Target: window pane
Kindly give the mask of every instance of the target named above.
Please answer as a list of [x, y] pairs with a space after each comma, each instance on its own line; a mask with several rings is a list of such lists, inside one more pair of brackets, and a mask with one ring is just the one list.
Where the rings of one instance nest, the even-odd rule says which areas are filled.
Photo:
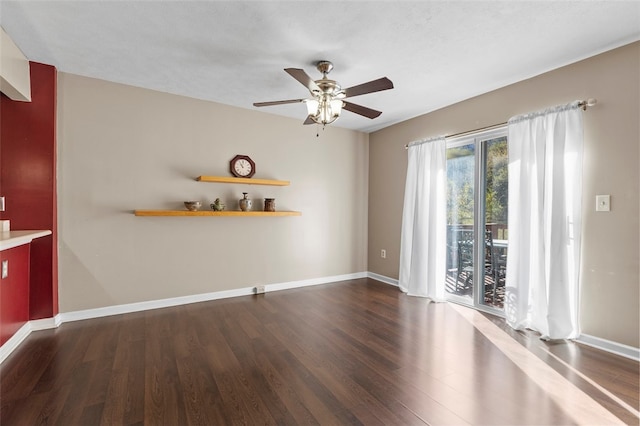
[[474, 213], [474, 186], [475, 164], [475, 143], [462, 146], [454, 147], [447, 149], [447, 244], [447, 283], [446, 290], [450, 293], [473, 299], [473, 235]]
[[502, 309], [504, 302], [504, 283], [506, 268], [507, 244], [508, 235], [507, 220], [508, 198], [508, 166], [507, 137], [493, 139], [485, 142], [485, 190], [484, 199], [485, 221], [485, 231], [486, 239], [484, 247], [484, 257], [485, 261], [484, 274], [484, 297], [480, 299], [483, 304]]
[[503, 239], [507, 239], [508, 179], [508, 169], [507, 138], [500, 138], [487, 141], [486, 177], [485, 184], [486, 191], [485, 198], [486, 223], [494, 233], [494, 238]]

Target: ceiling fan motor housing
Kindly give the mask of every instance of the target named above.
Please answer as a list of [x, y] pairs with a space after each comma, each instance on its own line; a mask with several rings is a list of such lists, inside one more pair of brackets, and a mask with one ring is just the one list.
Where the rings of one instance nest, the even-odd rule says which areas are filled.
[[330, 96], [333, 98], [339, 97], [341, 98], [345, 96], [345, 94], [342, 90], [340, 85], [334, 80], [328, 79], [327, 75], [333, 68], [333, 64], [329, 61], [319, 61], [317, 64], [317, 68], [323, 75], [322, 79], [315, 80], [316, 85], [320, 88], [321, 92], [319, 92], [316, 90], [311, 91], [312, 94], [317, 97], [322, 94]]
[[315, 81], [316, 85], [320, 88], [321, 92], [315, 91], [311, 92], [314, 96], [323, 95], [321, 94], [327, 95], [333, 97], [337, 97], [339, 96], [344, 97], [344, 91], [341, 90], [341, 87], [336, 81], [324, 78]]

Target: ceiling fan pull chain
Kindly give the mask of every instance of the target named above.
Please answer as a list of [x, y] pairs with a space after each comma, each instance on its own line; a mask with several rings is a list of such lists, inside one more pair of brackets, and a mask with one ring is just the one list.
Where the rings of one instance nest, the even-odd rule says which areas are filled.
[[[316, 123], [316, 137], [319, 137], [319, 133], [320, 123]], [[323, 124], [322, 126], [322, 130], [324, 131], [326, 126], [326, 124]]]

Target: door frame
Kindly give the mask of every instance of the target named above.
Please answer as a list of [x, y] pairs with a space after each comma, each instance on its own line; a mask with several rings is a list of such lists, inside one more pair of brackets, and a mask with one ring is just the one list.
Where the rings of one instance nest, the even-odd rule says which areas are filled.
[[[480, 284], [484, 281], [484, 244], [477, 244], [478, 240], [484, 242], [486, 225], [485, 221], [486, 211], [485, 199], [486, 185], [486, 163], [487, 153], [486, 142], [492, 140], [503, 137], [508, 138], [508, 129], [506, 125], [496, 128], [467, 134], [446, 140], [446, 149], [473, 144], [474, 148], [474, 192], [473, 197], [474, 207], [473, 212], [474, 216], [473, 223], [474, 242], [473, 256], [474, 262], [473, 297], [470, 304], [468, 298], [445, 292], [445, 298], [449, 301], [499, 316], [504, 317], [504, 310], [482, 303], [485, 297]], [[479, 226], [481, 219], [483, 226]]]

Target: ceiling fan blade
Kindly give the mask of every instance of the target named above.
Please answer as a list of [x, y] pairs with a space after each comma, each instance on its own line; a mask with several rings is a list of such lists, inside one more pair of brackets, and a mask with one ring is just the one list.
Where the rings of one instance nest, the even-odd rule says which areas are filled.
[[365, 83], [345, 89], [345, 94], [347, 98], [361, 95], [390, 89], [394, 88], [392, 81], [385, 77]]
[[285, 100], [277, 101], [265, 102], [261, 102], [253, 103], [253, 106], [257, 107], [270, 106], [286, 104], [303, 102], [306, 100], [304, 99], [294, 99], [292, 100]]
[[303, 69], [291, 68], [286, 68], [285, 71], [302, 84], [311, 92], [318, 91], [322, 91], [315, 82]]
[[343, 109], [347, 110], [354, 113], [361, 115], [368, 118], [373, 119], [381, 115], [383, 112], [375, 110], [359, 105], [355, 104], [345, 101], [343, 101]]
[[311, 117], [311, 115], [309, 115], [303, 123], [303, 125], [307, 125], [314, 124], [315, 122]]

